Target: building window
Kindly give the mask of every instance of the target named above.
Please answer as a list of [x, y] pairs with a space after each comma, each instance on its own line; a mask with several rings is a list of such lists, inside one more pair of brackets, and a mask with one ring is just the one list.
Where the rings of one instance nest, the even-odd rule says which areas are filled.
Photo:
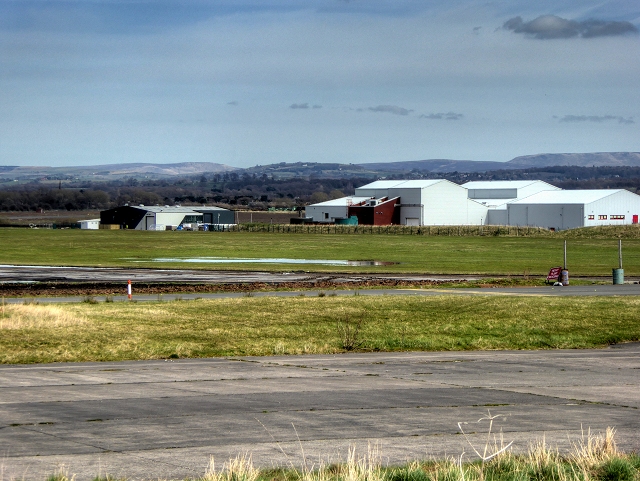
[[328, 219], [329, 218], [329, 214], [328, 213], [324, 213], [324, 219]]
[[612, 220], [623, 220], [625, 219], [625, 215], [611, 215], [610, 218]]
[[607, 215], [600, 215], [598, 216], [599, 220], [607, 220]]
[[588, 220], [593, 220], [595, 219], [595, 215], [592, 214], [588, 216]]

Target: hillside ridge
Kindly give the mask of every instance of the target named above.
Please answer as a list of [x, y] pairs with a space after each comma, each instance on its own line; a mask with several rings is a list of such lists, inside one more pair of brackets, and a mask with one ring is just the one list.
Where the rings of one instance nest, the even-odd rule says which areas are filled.
[[264, 174], [281, 177], [355, 177], [374, 178], [390, 175], [395, 176], [419, 172], [440, 173], [450, 173], [454, 172], [471, 173], [506, 170], [518, 170], [560, 166], [597, 167], [640, 167], [640, 152], [597, 152], [593, 153], [546, 153], [520, 156], [506, 162], [441, 159], [430, 159], [407, 161], [350, 164], [302, 162], [261, 165], [244, 169], [214, 162], [182, 162], [165, 164], [147, 163], [129, 163], [105, 165], [53, 167], [39, 166], [0, 166], [0, 179], [5, 181], [12, 180], [62, 180], [83, 179], [100, 181], [127, 178], [166, 178], [207, 174], [246, 174], [259, 176]]

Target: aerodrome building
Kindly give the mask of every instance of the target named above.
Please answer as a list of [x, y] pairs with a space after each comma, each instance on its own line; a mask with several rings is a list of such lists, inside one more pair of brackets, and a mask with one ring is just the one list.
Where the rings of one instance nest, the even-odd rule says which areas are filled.
[[100, 227], [104, 229], [165, 230], [187, 225], [214, 224], [235, 224], [235, 212], [213, 206], [192, 207], [170, 206], [149, 206], [141, 205], [133, 206], [125, 205], [100, 212]]
[[310, 205], [306, 209], [307, 218], [319, 223], [355, 223], [367, 225], [490, 225], [533, 226], [559, 230], [588, 226], [605, 225], [637, 224], [640, 213], [640, 196], [622, 189], [610, 190], [564, 190], [542, 181], [493, 181], [471, 182], [461, 185], [444, 180], [380, 180], [355, 189], [355, 195]]

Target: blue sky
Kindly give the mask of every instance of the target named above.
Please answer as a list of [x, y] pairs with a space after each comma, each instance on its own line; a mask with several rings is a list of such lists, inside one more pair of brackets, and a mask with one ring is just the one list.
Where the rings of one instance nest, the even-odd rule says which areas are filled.
[[61, 166], [138, 162], [215, 162], [241, 167], [280, 162], [331, 162], [358, 163], [415, 160], [435, 158], [505, 161], [520, 155], [562, 152], [640, 151], [640, 3], [624, 1], [326, 0], [221, 1], [203, 0], [0, 0], [0, 165], [38, 165]]

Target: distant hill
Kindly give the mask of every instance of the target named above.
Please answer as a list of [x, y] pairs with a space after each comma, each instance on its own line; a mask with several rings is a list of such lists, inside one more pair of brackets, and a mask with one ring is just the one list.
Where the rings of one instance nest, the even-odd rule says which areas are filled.
[[369, 171], [392, 172], [405, 172], [418, 171], [441, 172], [479, 172], [504, 169], [507, 163], [503, 162], [461, 160], [439, 159], [432, 159], [428, 160], [406, 161], [383, 163], [356, 164], [360, 167]]
[[109, 180], [127, 177], [144, 178], [168, 178], [178, 176], [198, 175], [204, 173], [217, 173], [234, 171], [239, 169], [222, 164], [205, 162], [187, 162], [168, 164], [137, 163], [85, 166], [53, 167], [18, 166], [8, 166], [0, 167], [0, 179], [38, 180], [67, 180], [71, 179], [98, 180]]
[[396, 178], [403, 176], [454, 173], [475, 173], [542, 168], [557, 166], [602, 167], [640, 167], [640, 152], [605, 152], [603, 153], [570, 153], [529, 155], [517, 157], [507, 162], [437, 159], [376, 163], [345, 164], [309, 162], [284, 163], [261, 165], [245, 169], [237, 168], [222, 164], [205, 162], [191, 162], [167, 164], [139, 163], [87, 166], [55, 167], [9, 166], [0, 166], [0, 181], [6, 184], [12, 180], [52, 182], [63, 181], [106, 181], [126, 178], [149, 179], [167, 179], [181, 176], [190, 177], [208, 174], [232, 172], [260, 176], [265, 175], [279, 179], [304, 178], [351, 178], [372, 179], [389, 176]]
[[206, 162], [182, 162], [184, 163], [162, 164], [148, 164], [140, 163], [108, 165], [89, 167], [85, 169], [92, 170], [108, 171], [109, 175], [124, 176], [147, 174], [170, 177], [175, 176], [188, 175], [192, 175], [204, 173], [215, 173], [235, 171], [239, 169], [222, 164]]
[[571, 153], [530, 155], [517, 157], [505, 163], [503, 168], [531, 168], [555, 166], [579, 166], [584, 167], [617, 166], [628, 166], [635, 167], [640, 166], [640, 152], [605, 152], [603, 153]]
[[461, 160], [439, 159], [382, 163], [356, 164], [361, 168], [371, 171], [393, 173], [417, 171], [426, 171], [434, 173], [466, 172], [470, 173], [501, 170], [514, 170], [555, 166], [578, 166], [582, 167], [605, 166], [640, 166], [640, 153], [634, 152], [608, 152], [603, 153], [576, 153], [542, 154], [530, 155], [517, 157], [507, 162], [479, 161]]

